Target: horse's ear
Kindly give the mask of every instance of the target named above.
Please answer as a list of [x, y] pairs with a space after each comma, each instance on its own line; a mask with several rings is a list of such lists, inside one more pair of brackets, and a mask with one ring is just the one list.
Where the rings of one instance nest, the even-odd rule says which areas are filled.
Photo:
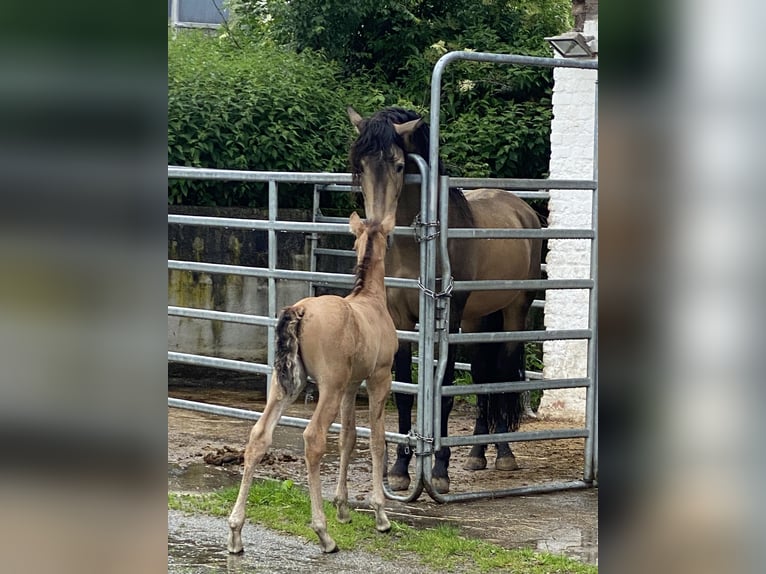
[[353, 212], [350, 217], [349, 222], [350, 229], [353, 234], [357, 237], [359, 237], [363, 231], [364, 227], [363, 223], [357, 212]]
[[393, 124], [395, 131], [401, 136], [409, 135], [415, 131], [423, 122], [423, 118], [418, 118], [402, 124]]
[[395, 225], [395, 214], [389, 214], [381, 221], [381, 228], [384, 234], [387, 235], [394, 229]]
[[350, 105], [347, 109], [347, 113], [351, 122], [355, 128], [358, 134], [359, 132], [359, 124], [364, 120]]

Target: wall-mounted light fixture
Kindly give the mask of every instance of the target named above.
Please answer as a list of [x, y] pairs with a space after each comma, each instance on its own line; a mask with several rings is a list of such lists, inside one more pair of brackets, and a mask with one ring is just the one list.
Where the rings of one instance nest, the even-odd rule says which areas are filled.
[[597, 40], [594, 40], [594, 36], [583, 36], [580, 32], [571, 31], [555, 36], [545, 38], [561, 56], [565, 58], [583, 57], [594, 58], [598, 51]]

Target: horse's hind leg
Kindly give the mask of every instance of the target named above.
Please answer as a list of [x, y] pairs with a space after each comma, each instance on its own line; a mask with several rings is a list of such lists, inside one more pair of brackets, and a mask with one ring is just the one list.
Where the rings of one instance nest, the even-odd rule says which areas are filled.
[[[397, 448], [397, 456], [393, 466], [387, 473], [389, 488], [393, 491], [404, 491], [409, 488], [411, 480], [409, 475], [408, 468], [412, 455], [412, 451], [409, 446], [400, 444]], [[411, 371], [412, 361], [412, 351], [410, 342], [402, 342], [395, 355], [394, 366], [396, 380], [400, 382], [412, 383], [412, 375]], [[414, 403], [414, 395], [402, 393], [393, 393], [398, 412], [398, 432], [402, 434], [408, 434], [412, 426], [411, 414]]]
[[341, 402], [341, 423], [342, 427], [339, 440], [340, 454], [339, 476], [334, 501], [337, 511], [337, 520], [341, 523], [347, 523], [351, 521], [348, 499], [347, 474], [350, 457], [356, 442], [356, 431], [355, 402], [358, 386], [352, 385], [346, 389]]
[[[485, 455], [486, 445], [482, 444], [480, 445], [473, 445], [463, 468], [472, 471], [485, 469], [487, 465], [487, 460]], [[483, 394], [477, 394], [477, 408], [478, 414], [475, 422], [474, 435], [488, 434], [489, 430], [487, 424], [487, 395]], [[472, 367], [472, 373], [474, 376], [474, 382], [478, 383], [481, 379], [477, 376], [475, 363]]]
[[253, 427], [245, 450], [243, 475], [238, 496], [228, 520], [230, 529], [227, 547], [230, 553], [239, 553], [243, 551], [241, 533], [245, 518], [246, 505], [249, 492], [252, 483], [255, 466], [259, 463], [271, 444], [274, 429], [285, 408], [294, 400], [296, 396], [286, 396], [283, 390], [274, 377], [272, 377], [271, 390], [263, 414]]
[[[517, 430], [523, 412], [521, 393], [502, 393], [504, 394], [489, 395], [489, 416], [494, 421], [495, 433], [504, 433]], [[501, 381], [519, 381], [524, 380], [524, 346], [522, 342], [515, 345], [508, 343], [502, 346], [498, 361], [498, 373]], [[503, 471], [515, 470], [519, 468], [514, 455], [508, 442], [495, 443], [497, 453], [495, 468]]]
[[304, 446], [312, 514], [312, 528], [317, 533], [323, 552], [328, 553], [337, 551], [337, 545], [327, 531], [327, 522], [323, 507], [321, 487], [320, 466], [321, 460], [326, 450], [327, 434], [330, 426], [337, 416], [342, 395], [341, 389], [345, 387], [345, 383], [331, 382], [319, 379], [318, 384], [320, 391], [319, 399], [313, 417], [304, 432]]

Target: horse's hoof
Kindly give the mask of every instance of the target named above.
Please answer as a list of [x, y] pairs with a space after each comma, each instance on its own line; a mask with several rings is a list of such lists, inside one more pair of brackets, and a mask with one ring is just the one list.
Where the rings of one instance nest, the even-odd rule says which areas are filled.
[[404, 491], [408, 490], [411, 482], [409, 475], [394, 475], [389, 472], [388, 479], [388, 485], [390, 490], [395, 491]]
[[338, 548], [337, 544], [333, 541], [332, 543], [326, 546], [322, 546], [322, 552], [328, 554], [338, 552]]
[[390, 522], [386, 519], [385, 521], [381, 521], [381, 523], [377, 524], [376, 525], [376, 530], [379, 532], [383, 533], [388, 532], [391, 530], [391, 526]]
[[432, 477], [431, 484], [435, 492], [439, 494], [448, 494], [450, 487], [450, 482], [449, 478]]
[[463, 467], [466, 470], [473, 471], [482, 470], [487, 467], [487, 461], [486, 457], [479, 457], [469, 456], [465, 463]]
[[244, 549], [240, 533], [236, 533], [232, 531], [230, 531], [227, 544], [227, 549], [230, 554], [239, 554], [243, 553]]
[[495, 462], [495, 466], [496, 470], [505, 471], [511, 471], [519, 469], [519, 467], [516, 461], [515, 456], [511, 454], [507, 456], [502, 457], [498, 457]]

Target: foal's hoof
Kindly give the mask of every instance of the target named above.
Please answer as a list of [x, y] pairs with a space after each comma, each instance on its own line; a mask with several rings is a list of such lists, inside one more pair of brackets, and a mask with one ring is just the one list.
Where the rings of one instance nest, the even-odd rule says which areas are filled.
[[519, 467], [516, 461], [515, 456], [511, 454], [507, 456], [502, 457], [498, 457], [495, 462], [495, 466], [496, 470], [506, 471], [510, 471], [517, 470]]
[[332, 543], [327, 545], [327, 546], [322, 545], [321, 544], [323, 553], [328, 553], [326, 554], [338, 552], [338, 547], [337, 545], [333, 540]]
[[388, 485], [390, 490], [395, 491], [404, 491], [408, 490], [411, 482], [410, 478], [408, 474], [404, 475], [394, 475], [389, 472], [388, 477]]
[[479, 457], [473, 456], [469, 456], [466, 461], [463, 467], [466, 470], [473, 471], [482, 470], [487, 467], [487, 459], [483, 456]]
[[244, 549], [241, 537], [241, 533], [232, 531], [230, 531], [227, 543], [227, 548], [230, 554], [240, 554], [244, 552]]
[[448, 477], [444, 478], [440, 477], [432, 477], [431, 484], [435, 492], [439, 494], [448, 494], [450, 487], [450, 481]]

